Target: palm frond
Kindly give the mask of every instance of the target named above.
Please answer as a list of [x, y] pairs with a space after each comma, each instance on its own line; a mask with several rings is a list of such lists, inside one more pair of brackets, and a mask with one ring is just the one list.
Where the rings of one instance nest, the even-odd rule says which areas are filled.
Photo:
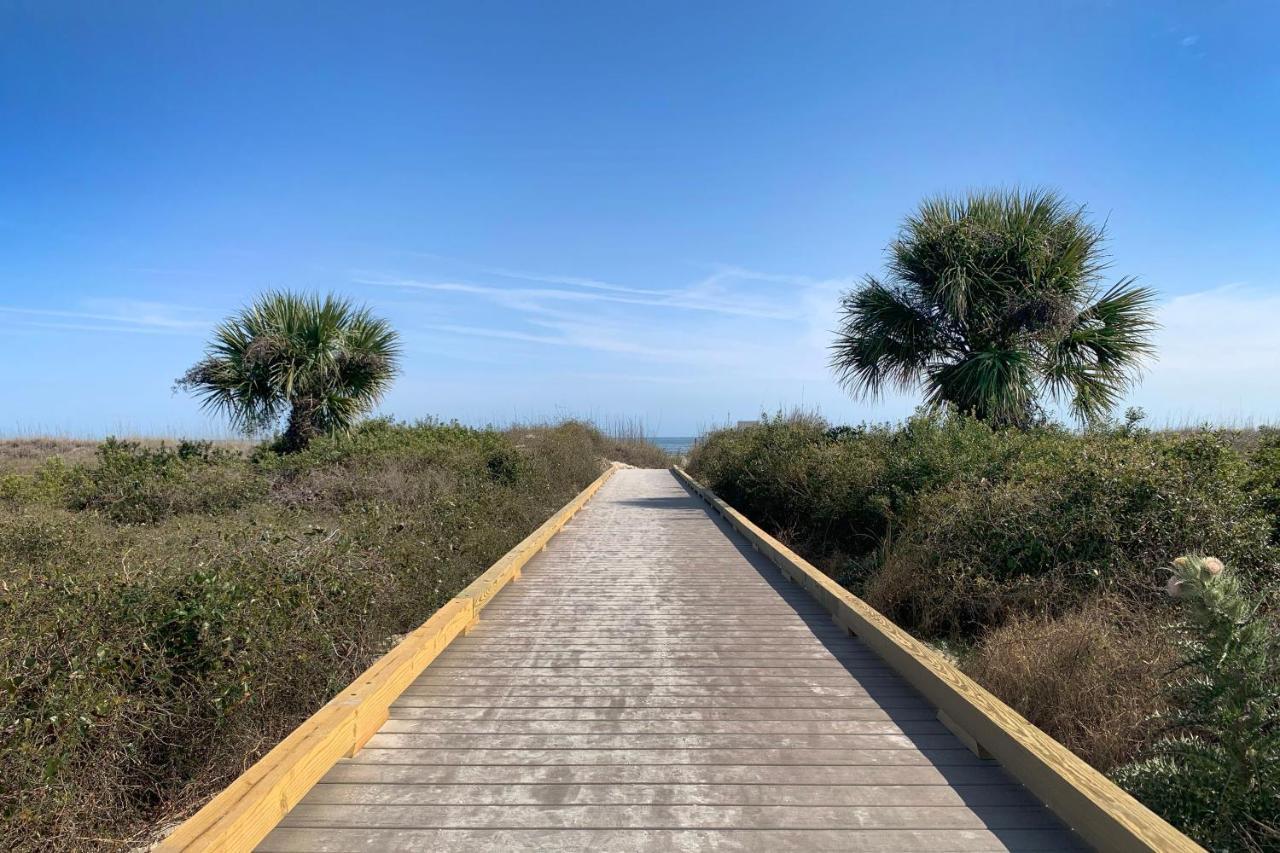
[[1027, 421], [1034, 401], [1033, 358], [1025, 349], [992, 349], [972, 353], [962, 361], [938, 366], [930, 372], [928, 384], [928, 401], [933, 405], [950, 404], [983, 420], [1003, 425], [1022, 425]]
[[831, 363], [841, 384], [859, 396], [876, 396], [888, 387], [907, 388], [915, 382], [921, 369], [926, 366], [942, 347], [937, 319], [906, 290], [892, 288], [869, 277], [862, 288], [846, 295], [841, 304], [841, 327], [831, 348]]
[[1132, 279], [1122, 279], [1079, 313], [1065, 334], [1045, 350], [1043, 375], [1046, 388], [1055, 399], [1069, 399], [1073, 414], [1086, 421], [1102, 417], [1115, 406], [1136, 380], [1143, 361], [1154, 352], [1151, 337], [1157, 326], [1151, 315], [1155, 300], [1154, 290], [1135, 286]]

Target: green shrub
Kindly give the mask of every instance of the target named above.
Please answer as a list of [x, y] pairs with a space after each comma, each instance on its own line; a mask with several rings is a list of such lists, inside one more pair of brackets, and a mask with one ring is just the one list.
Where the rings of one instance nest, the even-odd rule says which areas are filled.
[[1272, 521], [1272, 542], [1280, 546], [1280, 428], [1265, 428], [1259, 431], [1257, 445], [1250, 457], [1252, 468], [1249, 485], [1260, 506]]
[[1273, 574], [1268, 522], [1255, 508], [1247, 489], [1248, 467], [1239, 455], [1212, 433], [1173, 437], [1096, 434], [1080, 437], [1034, 433], [1021, 439], [1023, 448], [996, 479], [964, 477], [919, 498], [896, 537], [880, 571], [866, 586], [867, 601], [892, 617], [930, 636], [974, 637], [1016, 615], [1065, 612], [1099, 591], [1138, 596], [1153, 583], [1151, 568], [1190, 550], [1215, 551], [1259, 577]]
[[71, 491], [79, 487], [85, 476], [84, 469], [69, 467], [60, 458], [51, 458], [46, 460], [30, 474], [9, 474], [0, 476], [0, 506], [14, 507], [33, 504], [60, 505], [65, 504]]
[[1280, 628], [1263, 611], [1263, 602], [1217, 559], [1185, 556], [1176, 561], [1168, 590], [1185, 602], [1184, 619], [1176, 626], [1181, 662], [1173, 674], [1170, 711], [1162, 721], [1167, 731], [1143, 760], [1117, 772], [1116, 780], [1155, 810], [1203, 844], [1215, 850], [1274, 850], [1280, 848]]
[[233, 453], [215, 448], [208, 442], [182, 442], [175, 448], [148, 448], [134, 442], [109, 439], [98, 448], [97, 464], [77, 478], [68, 495], [72, 508], [96, 510], [120, 523], [148, 523], [184, 513], [212, 513], [232, 509], [263, 497], [267, 483], [250, 464]]
[[822, 557], [841, 555], [859, 556], [871, 550], [887, 528], [893, 511], [888, 472], [890, 435], [884, 428], [872, 427], [836, 432], [818, 418], [797, 414], [779, 415], [745, 428], [712, 433], [697, 444], [690, 459], [690, 470], [712, 489], [793, 546]]
[[1051, 426], [1028, 431], [994, 430], [966, 416], [924, 413], [897, 427], [830, 428], [817, 418], [779, 416], [745, 428], [713, 433], [695, 447], [690, 470], [737, 508], [828, 569], [835, 577], [905, 626], [936, 638], [971, 639], [1017, 615], [1067, 612], [1098, 592], [1134, 593], [1150, 586], [1151, 569], [1188, 550], [1216, 550], [1264, 582], [1274, 575], [1275, 550], [1269, 541], [1272, 523], [1258, 505], [1257, 470], [1221, 435], [1201, 432], [1178, 435], [1153, 434], [1127, 426], [1078, 435]]

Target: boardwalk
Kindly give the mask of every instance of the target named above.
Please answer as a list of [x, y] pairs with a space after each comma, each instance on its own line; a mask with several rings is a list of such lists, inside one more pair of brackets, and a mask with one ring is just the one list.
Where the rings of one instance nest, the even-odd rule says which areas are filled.
[[1076, 849], [1082, 844], [994, 763], [978, 759], [939, 723], [931, 706], [717, 518], [667, 471], [622, 470], [485, 610], [474, 632], [455, 641], [393, 704], [388, 721], [355, 757], [339, 762], [259, 846], [264, 851], [752, 850], [943, 851]]

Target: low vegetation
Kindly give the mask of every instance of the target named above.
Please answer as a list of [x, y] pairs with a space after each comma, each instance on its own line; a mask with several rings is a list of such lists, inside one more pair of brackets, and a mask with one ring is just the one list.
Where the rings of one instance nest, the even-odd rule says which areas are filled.
[[615, 441], [580, 423], [496, 431], [433, 423], [408, 426], [373, 420], [345, 436], [313, 437], [306, 449], [287, 455], [193, 442], [161, 447], [108, 440], [90, 461], [49, 460], [0, 477], [0, 696], [0, 850], [130, 848], [222, 786], [329, 697], [402, 634], [425, 618], [599, 474], [604, 457], [641, 465], [668, 461], [642, 440]]
[[[1206, 822], [1203, 803], [1188, 806], [1178, 790], [1194, 788], [1207, 798], [1222, 789], [1220, 776], [1198, 778], [1191, 765], [1145, 764], [1170, 770], [1168, 796], [1155, 796], [1155, 773], [1124, 770], [1166, 738], [1201, 737], [1212, 743], [1245, 716], [1270, 708], [1248, 747], [1221, 742], [1228, 756], [1243, 749], [1259, 766], [1280, 767], [1274, 685], [1268, 699], [1237, 697], [1238, 710], [1207, 716], [1205, 694], [1166, 689], [1180, 652], [1166, 628], [1186, 607], [1164, 595], [1169, 565], [1183, 554], [1214, 554], [1232, 568], [1236, 593], [1252, 604], [1248, 659], [1269, 677], [1275, 676], [1280, 486], [1280, 433], [1263, 429], [1249, 440], [1205, 429], [1163, 434], [1142, 429], [1138, 417], [1077, 434], [1051, 425], [1023, 430], [995, 428], [970, 417], [938, 412], [920, 414], [899, 426], [832, 427], [816, 417], [770, 417], [753, 426], [713, 433], [694, 446], [690, 473], [903, 626], [957, 654], [963, 668], [1035, 722], [1104, 771], [1115, 773], [1163, 814], [1204, 841], [1240, 848], [1244, 822], [1264, 820], [1259, 803], [1276, 803], [1275, 779], [1258, 770], [1253, 779], [1269, 780], [1270, 790], [1242, 803], [1229, 823]], [[1244, 677], [1238, 669], [1212, 670], [1214, 654], [1199, 655], [1196, 685], [1233, 683]], [[1168, 748], [1150, 762], [1172, 762]], [[1235, 623], [1218, 615], [1216, 631]]]

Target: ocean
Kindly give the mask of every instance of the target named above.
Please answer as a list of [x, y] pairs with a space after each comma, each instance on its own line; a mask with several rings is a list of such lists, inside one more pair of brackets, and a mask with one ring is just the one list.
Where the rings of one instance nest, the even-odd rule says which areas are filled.
[[661, 436], [648, 439], [660, 448], [669, 453], [679, 455], [687, 453], [696, 439], [694, 436]]

